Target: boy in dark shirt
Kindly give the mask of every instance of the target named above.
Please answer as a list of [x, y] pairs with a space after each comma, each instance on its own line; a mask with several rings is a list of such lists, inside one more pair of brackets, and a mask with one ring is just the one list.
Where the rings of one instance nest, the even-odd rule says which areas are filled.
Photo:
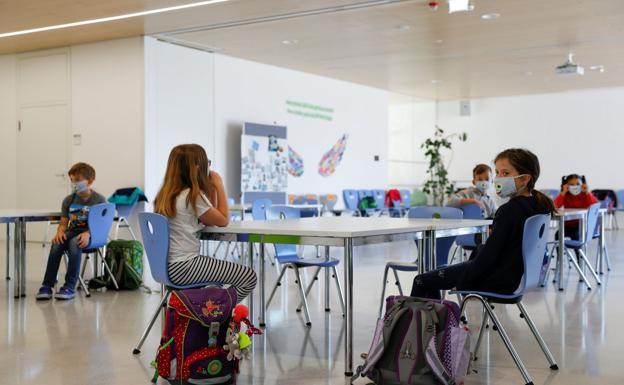
[[68, 256], [68, 264], [64, 284], [54, 295], [55, 299], [67, 300], [75, 298], [75, 288], [79, 277], [82, 249], [89, 245], [90, 239], [87, 220], [90, 206], [106, 202], [106, 198], [91, 189], [95, 178], [95, 171], [93, 167], [85, 163], [77, 163], [71, 167], [68, 173], [72, 186], [72, 193], [62, 201], [61, 219], [55, 235], [52, 240], [52, 244], [42, 285], [37, 294], [37, 300], [48, 300], [52, 298], [52, 289], [56, 282], [61, 259], [66, 252]]

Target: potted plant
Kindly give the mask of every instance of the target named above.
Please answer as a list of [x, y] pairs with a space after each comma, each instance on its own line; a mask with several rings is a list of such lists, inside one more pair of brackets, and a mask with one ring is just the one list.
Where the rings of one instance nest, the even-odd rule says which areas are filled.
[[443, 150], [452, 150], [452, 139], [457, 139], [461, 141], [467, 141], [467, 133], [457, 133], [445, 135], [444, 130], [437, 126], [433, 137], [426, 140], [421, 146], [425, 153], [428, 162], [427, 179], [423, 186], [422, 191], [431, 196], [434, 205], [440, 206], [444, 205], [446, 197], [454, 192], [455, 185], [448, 178], [448, 165], [445, 165], [442, 153]]

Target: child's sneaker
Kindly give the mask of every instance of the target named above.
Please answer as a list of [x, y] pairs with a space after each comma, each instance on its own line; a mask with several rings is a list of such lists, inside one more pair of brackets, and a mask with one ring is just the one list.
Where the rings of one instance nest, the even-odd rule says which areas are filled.
[[54, 296], [56, 299], [63, 300], [69, 300], [74, 298], [75, 296], [75, 292], [73, 289], [63, 286], [57, 292]]
[[36, 296], [36, 300], [48, 300], [52, 298], [53, 293], [51, 288], [47, 286], [42, 286], [39, 290]]

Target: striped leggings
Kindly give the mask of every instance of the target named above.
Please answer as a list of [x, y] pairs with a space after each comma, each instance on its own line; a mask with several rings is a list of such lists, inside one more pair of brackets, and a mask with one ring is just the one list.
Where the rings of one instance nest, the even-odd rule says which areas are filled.
[[188, 285], [196, 283], [211, 282], [226, 284], [235, 287], [237, 294], [237, 302], [241, 302], [244, 299], [252, 292], [256, 285], [257, 281], [257, 277], [254, 270], [241, 264], [226, 261], [206, 256], [197, 256], [189, 260], [167, 264], [169, 276], [172, 282], [177, 285]]

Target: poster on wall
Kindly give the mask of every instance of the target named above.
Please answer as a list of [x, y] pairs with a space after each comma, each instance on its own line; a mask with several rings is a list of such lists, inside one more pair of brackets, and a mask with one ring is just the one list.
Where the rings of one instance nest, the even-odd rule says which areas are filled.
[[269, 199], [275, 204], [285, 204], [288, 185], [289, 157], [287, 138], [287, 127], [268, 125], [245, 122], [241, 142], [241, 189], [244, 203], [250, 203], [258, 199]]

